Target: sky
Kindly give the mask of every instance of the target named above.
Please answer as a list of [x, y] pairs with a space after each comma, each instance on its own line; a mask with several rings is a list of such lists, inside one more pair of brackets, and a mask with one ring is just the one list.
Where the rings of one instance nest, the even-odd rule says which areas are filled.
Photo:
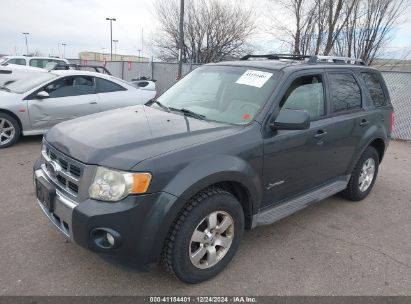
[[[65, 58], [78, 58], [78, 53], [82, 51], [110, 52], [110, 24], [106, 17], [118, 19], [113, 24], [113, 39], [119, 40], [117, 47], [117, 54], [137, 54], [143, 47], [143, 55], [151, 57], [154, 51], [152, 41], [158, 25], [153, 10], [153, 0], [13, 0], [0, 0], [0, 54], [24, 54], [26, 49], [23, 32], [29, 32], [28, 38], [29, 52], [38, 51], [43, 55], [63, 56], [63, 48], [62, 43], [66, 43]], [[390, 58], [401, 57], [405, 54], [411, 53], [411, 8], [404, 16], [405, 22], [395, 29], [395, 37], [387, 49], [386, 56]], [[267, 27], [261, 26], [250, 41], [256, 45], [257, 52], [269, 52], [275, 50], [279, 44], [275, 37], [265, 34]], [[242, 5], [250, 5], [256, 8], [257, 23], [264, 25], [267, 14], [262, 12], [267, 9], [266, 0], [242, 0]], [[143, 28], [144, 41], [143, 46], [141, 41]], [[235, 0], [222, 0], [226, 1], [237, 1]]]

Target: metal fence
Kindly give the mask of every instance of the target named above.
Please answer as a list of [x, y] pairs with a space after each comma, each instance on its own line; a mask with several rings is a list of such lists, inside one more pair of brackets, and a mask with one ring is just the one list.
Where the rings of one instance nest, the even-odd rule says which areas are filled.
[[[133, 62], [106, 62], [105, 65], [112, 75], [123, 79], [130, 82], [131, 80], [142, 76], [149, 77], [156, 80], [156, 88], [159, 93], [163, 92], [176, 82], [178, 69], [178, 63], [149, 62], [145, 63]], [[200, 65], [183, 64], [183, 75], [188, 73]], [[70, 63], [81, 64], [85, 64], [84, 60], [74, 59], [69, 59]], [[87, 64], [92, 65], [103, 65], [104, 63], [100, 61], [87, 61]]]
[[382, 74], [385, 80], [389, 90], [391, 99], [395, 110], [393, 138], [405, 140], [411, 140], [411, 72], [403, 72], [387, 71], [383, 71]]
[[[393, 138], [407, 140], [411, 140], [411, 72], [383, 71], [382, 74], [386, 81], [395, 111], [395, 116]], [[176, 82], [178, 67], [178, 63], [148, 62], [150, 63], [127, 62], [106, 62], [106, 66], [113, 76], [121, 78], [127, 81], [143, 76], [150, 77], [157, 80], [156, 85], [158, 93], [163, 92]], [[200, 65], [183, 64], [183, 76]], [[88, 61], [87, 64], [102, 65], [101, 61]], [[74, 59], [69, 62], [80, 64], [80, 59]]]

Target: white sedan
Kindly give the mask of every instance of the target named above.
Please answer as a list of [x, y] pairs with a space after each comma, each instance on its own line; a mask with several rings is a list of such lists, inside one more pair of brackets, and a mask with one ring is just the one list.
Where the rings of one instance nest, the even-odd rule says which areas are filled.
[[36, 73], [28, 77], [0, 87], [0, 149], [13, 145], [21, 136], [44, 134], [48, 129], [58, 123], [78, 117], [103, 111], [145, 103], [156, 96], [156, 91], [149, 88], [137, 87], [116, 77], [99, 73], [74, 70], [54, 70], [56, 71]]

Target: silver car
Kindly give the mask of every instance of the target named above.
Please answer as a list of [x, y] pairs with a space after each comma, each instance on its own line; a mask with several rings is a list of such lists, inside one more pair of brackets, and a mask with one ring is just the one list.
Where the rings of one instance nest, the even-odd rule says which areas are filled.
[[44, 134], [47, 130], [58, 123], [78, 117], [112, 109], [135, 105], [142, 104], [155, 97], [156, 91], [144, 88], [139, 88], [116, 77], [93, 72], [73, 70], [63, 70], [48, 72], [36, 73], [28, 77], [0, 87], [0, 148], [10, 147], [22, 136]]

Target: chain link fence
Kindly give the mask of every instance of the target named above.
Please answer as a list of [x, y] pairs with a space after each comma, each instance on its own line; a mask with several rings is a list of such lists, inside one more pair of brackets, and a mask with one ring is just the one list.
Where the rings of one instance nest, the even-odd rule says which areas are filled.
[[394, 130], [392, 136], [394, 139], [411, 140], [411, 72], [382, 71], [382, 74], [385, 80], [390, 93], [391, 100], [394, 108], [395, 113], [394, 118]]
[[[387, 84], [395, 111], [395, 116], [393, 138], [405, 140], [411, 140], [411, 72], [389, 71], [382, 71], [382, 74]], [[156, 87], [158, 92], [162, 93], [175, 83], [177, 79], [178, 63], [149, 62], [145, 63], [133, 62], [106, 62], [106, 68], [110, 71], [112, 75], [128, 81], [142, 76], [149, 77], [156, 80]], [[85, 62], [78, 59], [68, 60], [76, 64], [103, 65], [101, 61], [89, 61]], [[183, 64], [183, 76], [201, 65]]]

